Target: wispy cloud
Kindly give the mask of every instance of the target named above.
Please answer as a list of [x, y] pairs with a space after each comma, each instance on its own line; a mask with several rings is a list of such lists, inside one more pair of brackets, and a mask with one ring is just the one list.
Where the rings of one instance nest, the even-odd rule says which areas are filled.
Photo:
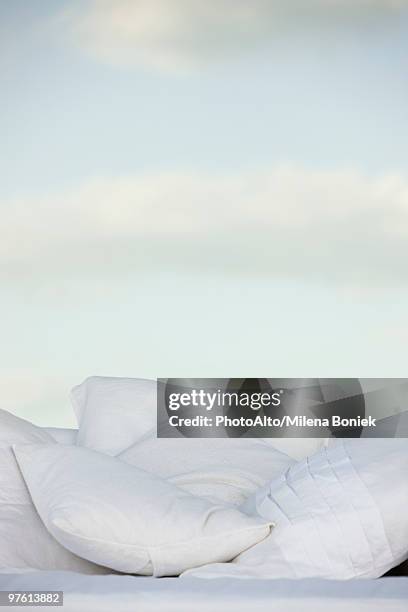
[[2, 222], [0, 232], [0, 274], [15, 280], [28, 272], [32, 276], [56, 272], [60, 275], [100, 270], [107, 274], [135, 273], [159, 268], [205, 270], [272, 277], [291, 277], [363, 284], [408, 283], [405, 263], [408, 256], [408, 178], [398, 174], [370, 177], [352, 170], [314, 171], [291, 165], [281, 165], [266, 169], [231, 175], [178, 172], [91, 180], [69, 192], [39, 197], [20, 198], [2, 203]]
[[60, 14], [60, 19], [71, 40], [98, 60], [122, 66], [142, 66], [168, 71], [184, 71], [210, 61], [233, 56], [238, 57], [249, 50], [257, 48], [292, 30], [307, 29], [314, 31], [317, 26], [322, 33], [331, 26], [335, 28], [355, 22], [367, 25], [367, 18], [382, 18], [396, 14], [408, 6], [407, 0], [296, 0], [220, 0], [214, 1], [192, 0], [82, 0], [73, 3]]

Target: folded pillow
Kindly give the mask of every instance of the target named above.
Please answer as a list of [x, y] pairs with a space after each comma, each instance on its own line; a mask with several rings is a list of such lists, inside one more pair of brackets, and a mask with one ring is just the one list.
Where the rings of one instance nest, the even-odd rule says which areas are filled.
[[157, 396], [156, 381], [140, 379], [102, 377], [92, 376], [88, 378], [81, 384], [73, 388], [71, 392], [71, 399], [79, 427], [76, 444], [111, 455], [116, 455], [147, 435], [156, 435]]
[[106, 570], [77, 557], [60, 545], [50, 534], [44, 526], [33, 504], [11, 449], [12, 444], [36, 443], [40, 444], [52, 444], [53, 440], [47, 432], [36, 426], [3, 410], [0, 410], [0, 570], [12, 569], [17, 570], [39, 569], [48, 570], [68, 570], [87, 573], [105, 573]]
[[32, 444], [14, 447], [15, 455], [36, 507], [48, 530], [64, 546], [79, 556], [123, 572], [157, 576], [176, 575], [186, 569], [214, 561], [229, 561], [239, 553], [265, 538], [270, 532], [270, 522], [255, 516], [251, 518], [235, 509], [214, 504], [186, 492], [168, 482], [107, 455], [79, 447], [56, 445]]
[[295, 578], [314, 577], [336, 579], [377, 578], [408, 557], [408, 439], [344, 439], [289, 468], [287, 472], [264, 487], [246, 502], [244, 510], [277, 524], [271, 536], [227, 565], [217, 563], [185, 574], [203, 577], [224, 577]]
[[291, 458], [275, 449], [263, 440], [242, 438], [226, 439], [220, 438], [168, 439], [149, 436], [117, 456], [122, 460], [141, 469], [151, 472], [174, 483], [193, 494], [209, 498], [215, 501], [239, 505], [253, 492], [272, 478], [278, 476], [294, 462]]

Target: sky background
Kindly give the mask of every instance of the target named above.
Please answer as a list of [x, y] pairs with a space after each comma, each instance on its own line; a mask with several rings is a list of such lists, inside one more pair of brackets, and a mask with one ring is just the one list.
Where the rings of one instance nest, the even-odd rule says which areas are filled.
[[72, 2], [0, 0], [0, 407], [43, 425], [74, 426], [68, 391], [90, 374], [147, 377], [241, 377], [408, 376], [408, 2], [404, 0], [209, 0], [84, 0]]

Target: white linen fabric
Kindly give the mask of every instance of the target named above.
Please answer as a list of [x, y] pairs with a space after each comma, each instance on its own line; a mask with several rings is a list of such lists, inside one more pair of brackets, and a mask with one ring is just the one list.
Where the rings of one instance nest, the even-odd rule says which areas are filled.
[[[64, 601], [63, 612], [246, 612], [298, 612], [304, 610], [308, 612], [406, 612], [408, 596], [408, 578], [387, 578], [376, 580], [355, 580], [346, 582], [310, 579], [300, 580], [241, 580], [233, 579], [208, 581], [186, 577], [182, 579], [164, 578], [157, 580], [145, 577], [124, 575], [100, 576], [86, 576], [70, 572], [37, 572], [33, 574], [17, 575], [0, 575], [0, 589], [14, 591], [36, 590], [41, 591], [64, 590]], [[50, 612], [50, 606], [32, 608], [37, 612]], [[17, 610], [10, 606], [10, 612]]]
[[294, 462], [291, 458], [277, 450], [261, 439], [205, 439], [201, 438], [189, 439], [178, 438], [174, 439], [160, 439], [150, 436], [118, 455], [120, 459], [137, 467], [167, 479], [193, 494], [221, 502], [239, 505], [252, 493], [268, 481], [284, 472]]
[[36, 443], [41, 444], [52, 444], [53, 440], [49, 434], [41, 428], [34, 425], [5, 411], [0, 410], [0, 570], [11, 568], [18, 570], [36, 569], [49, 570], [57, 569], [77, 571], [87, 573], [102, 573], [106, 570], [77, 557], [60, 545], [50, 534], [46, 529], [33, 504], [17, 464], [11, 448], [12, 444]]
[[312, 577], [340, 579], [379, 577], [408, 557], [408, 439], [343, 439], [289, 468], [287, 472], [261, 489], [245, 503], [244, 509], [276, 524], [271, 536], [256, 546], [240, 555], [230, 564], [215, 564], [193, 570], [185, 574], [208, 578], [232, 576], [243, 577], [297, 578]]
[[57, 442], [61, 444], [74, 445], [76, 444], [77, 437], [78, 433], [77, 429], [62, 428], [54, 427], [45, 427], [41, 429], [43, 429]]
[[147, 435], [155, 435], [156, 430], [157, 396], [156, 381], [141, 379], [102, 377], [93, 376], [88, 378], [81, 384], [73, 388], [71, 392], [71, 399], [79, 427], [76, 444], [111, 455], [116, 455]]
[[112, 457], [84, 448], [51, 444], [31, 444], [13, 447], [19, 465], [36, 507], [46, 527], [63, 546], [82, 557], [122, 572], [159, 576], [177, 575], [186, 569], [214, 561], [228, 561], [244, 550], [265, 538], [270, 532], [271, 523], [255, 516], [251, 517], [231, 508], [214, 504], [189, 494], [170, 483]]

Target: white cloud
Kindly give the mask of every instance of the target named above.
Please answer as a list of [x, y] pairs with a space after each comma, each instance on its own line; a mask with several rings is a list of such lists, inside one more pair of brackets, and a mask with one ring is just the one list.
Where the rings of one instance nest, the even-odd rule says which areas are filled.
[[148, 271], [158, 268], [208, 270], [231, 273], [340, 281], [350, 280], [361, 284], [406, 283], [405, 263], [408, 257], [408, 178], [398, 174], [369, 177], [352, 170], [314, 171], [291, 165], [281, 165], [268, 169], [231, 175], [178, 172], [91, 180], [68, 193], [17, 199], [2, 203], [2, 222], [0, 230], [0, 274], [14, 280], [22, 275], [102, 273], [107, 275]]
[[308, 29], [317, 27], [326, 29], [331, 23], [335, 28], [354, 20], [365, 24], [367, 17], [376, 16], [380, 19], [408, 6], [407, 0], [307, 0], [220, 0], [214, 1], [192, 0], [82, 0], [70, 4], [60, 15], [71, 39], [82, 49], [101, 61], [126, 66], [146, 66], [168, 71], [184, 71], [208, 61], [233, 56], [239, 56], [250, 49], [266, 44], [281, 34], [304, 27]]

